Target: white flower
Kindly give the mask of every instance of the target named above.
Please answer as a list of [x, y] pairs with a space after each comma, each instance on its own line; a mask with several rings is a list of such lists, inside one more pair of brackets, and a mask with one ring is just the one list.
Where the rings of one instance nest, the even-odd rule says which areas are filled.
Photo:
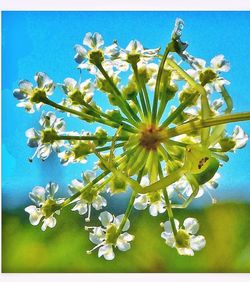
[[202, 59], [196, 58], [195, 58], [189, 54], [185, 51], [184, 53], [187, 58], [187, 59], [194, 69], [187, 70], [186, 72], [190, 75], [196, 80], [200, 80], [201, 83], [204, 84], [204, 87], [208, 93], [212, 93], [214, 89], [217, 92], [221, 92], [224, 85], [228, 85], [231, 83], [230, 82], [221, 77], [220, 74], [222, 72], [228, 72], [230, 69], [230, 65], [228, 61], [224, 58], [224, 55], [218, 55], [213, 58], [210, 62], [210, 67], [206, 67], [206, 61]]
[[63, 140], [55, 140], [54, 138], [59, 134], [64, 132], [65, 128], [65, 121], [61, 118], [57, 118], [53, 112], [43, 112], [39, 121], [42, 128], [39, 132], [33, 128], [28, 129], [25, 134], [28, 139], [27, 143], [31, 148], [37, 147], [37, 148], [33, 156], [28, 160], [32, 161], [35, 156], [43, 160], [47, 159], [49, 155], [50, 155], [52, 151], [59, 152], [61, 147], [65, 144]]
[[36, 104], [36, 108], [39, 109], [43, 104], [40, 100], [40, 98], [46, 97], [46, 95], [50, 95], [54, 92], [55, 85], [51, 79], [46, 74], [42, 72], [39, 72], [33, 77], [37, 84], [37, 87], [34, 87], [32, 83], [27, 80], [23, 80], [19, 82], [19, 87], [18, 89], [14, 89], [13, 94], [19, 101], [21, 102], [16, 105], [19, 107], [24, 107], [27, 112], [32, 113], [34, 112], [34, 104]]
[[[159, 212], [160, 213], [161, 213], [165, 212], [166, 208], [165, 207], [165, 203], [164, 198], [162, 192], [160, 192], [156, 191], [158, 192], [153, 192], [145, 194], [141, 194], [137, 197], [136, 198], [134, 204], [135, 209], [139, 210], [143, 210], [147, 208], [149, 205], [149, 213], [153, 216], [157, 216]], [[148, 186], [150, 184], [149, 180], [147, 176], [143, 176], [141, 182], [141, 186], [144, 187]]]
[[[84, 164], [87, 162], [86, 157], [91, 151], [90, 145], [87, 141], [79, 140], [69, 140], [67, 144], [65, 146], [66, 150], [59, 153], [58, 152], [58, 156], [60, 159], [61, 164], [65, 166], [71, 163], [80, 163]], [[66, 134], [71, 134], [75, 136], [88, 136], [89, 132], [82, 131], [80, 134], [78, 132], [72, 131], [73, 132], [69, 132]]]
[[[84, 46], [76, 44], [74, 47], [76, 54], [74, 58], [77, 63], [79, 64], [78, 67], [80, 69], [87, 69], [90, 73], [95, 75], [98, 72], [93, 60], [93, 55], [98, 58], [97, 60], [101, 63], [104, 59], [105, 58], [110, 56], [112, 51], [115, 47], [116, 46], [112, 45], [108, 48], [108, 47], [103, 50], [101, 47], [104, 45], [104, 41], [102, 36], [98, 33], [95, 32], [94, 34], [88, 32], [85, 36], [83, 40], [83, 44]], [[112, 64], [108, 61], [104, 61], [103, 66], [106, 70], [112, 68]], [[88, 47], [88, 50], [83, 47], [85, 46]]]
[[[218, 186], [218, 181], [220, 177], [220, 175], [217, 171], [215, 174], [210, 180], [203, 184], [199, 186], [199, 190], [195, 198], [199, 198], [203, 196], [205, 191], [208, 194], [212, 201], [212, 203], [216, 203], [216, 199], [211, 195], [210, 191], [211, 191], [215, 190]], [[192, 186], [190, 184], [187, 180], [186, 177], [181, 177], [177, 182], [172, 185], [175, 192], [177, 192], [177, 195], [181, 195], [181, 197], [182, 199], [185, 194], [187, 197], [190, 197], [193, 192]]]
[[235, 151], [236, 149], [240, 149], [246, 146], [248, 140], [248, 136], [240, 126], [235, 126], [232, 138], [235, 143], [235, 145], [233, 149], [231, 150]]
[[[88, 212], [88, 216], [85, 219], [86, 223], [90, 221], [91, 211], [91, 206], [97, 210], [99, 210], [106, 206], [107, 202], [105, 198], [100, 195], [98, 190], [94, 190], [94, 188], [92, 188], [89, 192], [85, 193], [84, 193], [76, 200], [76, 204], [72, 209], [72, 211], [78, 211], [80, 215], [84, 215]], [[96, 176], [95, 172], [91, 171], [85, 171], [83, 174], [83, 181], [80, 181], [76, 179], [73, 180], [69, 186], [69, 189], [72, 195], [78, 192], [84, 188], [85, 186], [96, 178]]]
[[111, 57], [112, 60], [114, 65], [118, 70], [123, 71], [127, 71], [129, 67], [129, 63], [137, 63], [146, 64], [151, 60], [152, 60], [157, 57], [159, 52], [160, 48], [152, 49], [145, 49], [141, 43], [137, 40], [131, 40], [126, 48], [127, 49], [120, 48], [119, 50], [117, 46], [116, 45], [116, 49], [113, 49], [113, 53]]
[[60, 205], [63, 201], [63, 199], [59, 199], [55, 200], [54, 197], [55, 193], [57, 192], [59, 187], [56, 183], [48, 183], [45, 188], [40, 186], [34, 187], [32, 191], [29, 195], [30, 199], [37, 205], [31, 205], [25, 208], [25, 210], [29, 215], [29, 219], [31, 224], [35, 226], [39, 224], [43, 217], [42, 231], [45, 231], [47, 227], [53, 228], [56, 224], [56, 220], [53, 214], [60, 214]]
[[68, 97], [66, 105], [68, 106], [77, 105], [81, 104], [81, 101], [88, 103], [92, 100], [94, 88], [94, 85], [95, 84], [91, 83], [91, 79], [88, 79], [81, 83], [72, 78], [68, 78], [64, 79], [64, 83], [61, 85], [64, 92]]
[[[92, 231], [89, 236], [90, 241], [97, 245], [91, 250], [86, 253], [91, 254], [93, 250], [99, 248], [98, 257], [102, 256], [107, 260], [113, 260], [115, 256], [113, 249], [117, 247], [120, 251], [125, 251], [129, 250], [131, 246], [129, 242], [133, 240], [134, 236], [126, 232], [122, 233], [117, 233], [123, 219], [124, 215], [120, 215], [115, 218], [110, 212], [104, 211], [106, 212], [102, 212], [98, 218], [102, 222], [103, 227], [84, 227], [87, 229], [91, 229]], [[121, 231], [128, 231], [130, 224], [128, 218]]]
[[194, 255], [194, 251], [198, 251], [200, 250], [205, 246], [206, 242], [204, 236], [201, 235], [195, 236], [199, 229], [199, 225], [197, 220], [194, 218], [188, 218], [184, 220], [183, 227], [179, 228], [179, 221], [175, 219], [174, 218], [174, 223], [177, 231], [176, 235], [174, 235], [170, 221], [166, 221], [162, 226], [164, 227], [164, 232], [161, 233], [161, 238], [165, 239], [165, 243], [172, 248], [174, 248], [175, 247], [180, 255], [187, 255], [192, 256]]

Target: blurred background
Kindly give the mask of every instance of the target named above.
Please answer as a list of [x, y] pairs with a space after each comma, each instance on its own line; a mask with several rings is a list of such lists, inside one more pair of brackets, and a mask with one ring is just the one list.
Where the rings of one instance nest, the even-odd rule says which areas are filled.
[[[50, 181], [57, 182], [61, 188], [60, 196], [66, 196], [67, 186], [73, 178], [80, 178], [81, 171], [92, 168], [94, 160], [90, 158], [86, 165], [73, 165], [66, 167], [61, 166], [57, 157], [52, 155], [44, 163], [36, 159], [30, 164], [27, 159], [33, 154], [33, 150], [26, 146], [25, 131], [31, 127], [39, 128], [38, 123], [41, 112], [30, 115], [18, 108], [12, 94], [13, 90], [21, 79], [33, 80], [34, 74], [38, 71], [45, 71], [55, 82], [62, 82], [67, 77], [79, 78], [79, 73], [75, 67], [73, 45], [82, 43], [82, 39], [86, 32], [98, 32], [102, 34], [106, 45], [110, 45], [116, 38], [121, 46], [126, 47], [130, 40], [137, 39], [147, 48], [165, 47], [170, 37], [174, 22], [178, 16], [186, 22], [182, 38], [190, 43], [188, 51], [194, 56], [204, 58], [208, 63], [215, 55], [222, 54], [230, 61], [232, 70], [224, 76], [232, 83], [228, 88], [234, 100], [234, 108], [236, 112], [249, 111], [250, 59], [249, 45], [250, 41], [250, 12], [2, 12], [2, 183], [3, 231], [2, 265], [3, 272], [250, 272], [250, 266], [250, 177], [249, 166], [250, 152], [249, 145], [235, 154], [230, 154], [230, 162], [220, 169], [221, 178], [217, 190], [212, 194], [219, 202], [212, 206], [209, 196], [195, 200], [188, 210], [177, 211], [176, 217], [181, 220], [189, 216], [195, 216], [201, 223], [200, 234], [206, 235], [207, 247], [192, 258], [178, 256], [176, 251], [167, 247], [160, 237], [161, 230], [159, 223], [166, 220], [165, 214], [156, 218], [150, 217], [147, 210], [139, 213], [133, 211], [131, 219], [132, 224], [131, 233], [136, 235], [136, 239], [132, 244], [132, 249], [125, 253], [118, 252], [116, 261], [109, 262], [97, 258], [96, 254], [86, 255], [85, 251], [93, 247], [84, 228], [84, 219], [75, 213], [71, 213], [66, 209], [58, 219], [58, 224], [55, 229], [42, 232], [39, 227], [34, 227], [30, 225], [24, 209], [29, 204], [28, 193], [36, 185], [44, 186]], [[123, 213], [126, 207], [129, 195], [119, 195], [109, 200], [111, 209], [115, 214]], [[86, 124], [69, 117], [67, 121], [67, 130], [94, 130]], [[107, 105], [105, 96], [100, 94], [94, 98], [104, 109]], [[239, 123], [246, 131], [250, 136], [250, 123]], [[57, 101], [62, 100], [62, 94], [56, 92], [53, 98]], [[229, 125], [227, 131], [232, 132], [234, 125]], [[85, 72], [82, 78], [89, 78]]]

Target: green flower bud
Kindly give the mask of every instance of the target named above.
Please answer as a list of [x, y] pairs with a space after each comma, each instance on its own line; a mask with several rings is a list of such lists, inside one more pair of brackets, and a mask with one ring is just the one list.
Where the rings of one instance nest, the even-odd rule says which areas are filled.
[[116, 194], [125, 192], [127, 187], [127, 185], [125, 181], [116, 176], [114, 176], [111, 181], [110, 184], [110, 189], [112, 194]]
[[161, 195], [159, 191], [155, 192], [148, 193], [148, 197], [149, 197], [151, 203], [154, 203], [160, 200], [161, 200]]
[[106, 113], [108, 115], [119, 122], [123, 121], [122, 120], [122, 116], [119, 110], [107, 110]]
[[128, 85], [122, 88], [122, 92], [123, 96], [126, 100], [132, 100], [137, 97], [138, 91], [137, 86], [135, 82], [133, 81], [129, 81]]
[[91, 149], [88, 143], [84, 142], [80, 142], [73, 148], [72, 152], [73, 151], [75, 158], [75, 159], [88, 155], [91, 151]]
[[94, 140], [94, 144], [97, 146], [104, 146], [106, 144], [107, 140], [107, 132], [103, 129], [100, 127], [99, 126], [96, 130], [96, 131], [94, 135], [100, 140]]

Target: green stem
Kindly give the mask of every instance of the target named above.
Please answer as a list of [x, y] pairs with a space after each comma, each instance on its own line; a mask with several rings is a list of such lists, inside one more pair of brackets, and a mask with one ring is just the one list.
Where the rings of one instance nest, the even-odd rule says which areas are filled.
[[[171, 204], [169, 200], [168, 194], [166, 189], [163, 189], [163, 193], [166, 205], [166, 207], [169, 219], [173, 232], [175, 238], [176, 238], [177, 232], [174, 220], [173, 212], [172, 211]], [[161, 180], [163, 178], [163, 174], [162, 169], [160, 163], [159, 164], [159, 175]]]
[[132, 124], [136, 127], [137, 127], [137, 123], [135, 122], [140, 122], [140, 120], [136, 114], [125, 100], [122, 99], [122, 96], [119, 90], [114, 83], [107, 73], [105, 69], [103, 68], [102, 64], [97, 64], [96, 66], [102, 74], [109, 84], [113, 90], [113, 92], [115, 96], [120, 108], [129, 120], [131, 124]]
[[167, 212], [168, 214], [169, 219], [172, 229], [175, 239], [176, 239], [177, 234], [177, 230], [175, 224], [172, 208], [171, 209], [171, 204], [169, 200], [168, 194], [166, 190], [167, 189], [163, 189], [163, 194], [165, 199]]
[[151, 107], [150, 103], [149, 96], [146, 85], [145, 81], [141, 80], [140, 79], [142, 87], [142, 88], [146, 102], [148, 114], [150, 118], [151, 116]]
[[[72, 135], [68, 136], [64, 135], [64, 136], [57, 135], [56, 137], [52, 137], [56, 140], [104, 140], [108, 142], [112, 141], [113, 139], [113, 137], [109, 136], [105, 138], [101, 138], [94, 136], [74, 136]], [[128, 139], [129, 138], [125, 137], [120, 136], [116, 138], [116, 140], [120, 140], [123, 141], [123, 140], [127, 141]]]
[[162, 124], [160, 127], [162, 129], [167, 127], [171, 122], [175, 120], [176, 117], [178, 117], [178, 115], [182, 113], [185, 108], [190, 104], [196, 95], [194, 95], [196, 94], [192, 95], [178, 106], [167, 118]]
[[[211, 111], [209, 105], [208, 99], [207, 98], [207, 94], [203, 86], [199, 84], [188, 74], [177, 64], [172, 60], [171, 59], [167, 59], [167, 64], [176, 70], [179, 75], [185, 80], [186, 80], [188, 84], [194, 88], [201, 96], [201, 113], [202, 119], [206, 119], [209, 118]], [[203, 144], [206, 144], [209, 136], [209, 129], [202, 129], [201, 132], [201, 139]]]
[[[104, 146], [106, 147], [96, 148], [97, 153], [98, 152], [106, 151], [111, 149], [111, 146]], [[115, 144], [114, 148], [116, 148], [123, 147], [126, 143], [127, 142], [122, 142], [118, 144]]]
[[160, 64], [157, 76], [155, 89], [154, 93], [154, 97], [152, 111], [152, 123], [154, 124], [156, 121], [157, 111], [159, 96], [160, 85], [163, 71], [165, 63], [167, 59], [167, 57], [170, 51], [169, 47], [167, 45], [167, 48], [166, 48]]
[[66, 112], [76, 115], [85, 120], [93, 120], [99, 123], [101, 123], [112, 127], [117, 128], [122, 124], [123, 124], [123, 129], [129, 132], [133, 132], [133, 133], [137, 132], [137, 129], [129, 125], [122, 122], [121, 123], [117, 123], [107, 120], [86, 114], [64, 106], [56, 103], [46, 97], [44, 98], [43, 98], [41, 102], [63, 111]]
[[144, 95], [141, 84], [138, 72], [137, 64], [136, 63], [131, 65], [136, 79], [136, 83], [139, 91], [139, 95], [142, 108], [145, 118], [146, 117], [148, 116], [148, 111], [147, 109]]
[[[120, 121], [116, 119], [105, 113], [104, 113], [98, 109], [93, 107], [92, 105], [84, 101], [84, 99], [82, 99], [81, 103], [87, 108], [94, 112], [97, 116], [102, 116], [106, 118], [107, 119], [120, 124]], [[128, 120], [123, 117], [122, 116], [123, 121], [128, 122]]]
[[[122, 231], [123, 228], [126, 223], [129, 216], [132, 210], [133, 206], [137, 193], [134, 191], [133, 191], [129, 202], [123, 218], [121, 223], [117, 231], [117, 235], [119, 236]], [[138, 175], [137, 180], [139, 184], [140, 182], [142, 177], [143, 169], [142, 169]]]
[[223, 124], [241, 121], [245, 121], [250, 120], [250, 112], [246, 112], [244, 113], [237, 113], [219, 116], [216, 117], [203, 120], [198, 120], [186, 123], [175, 127], [176, 128], [171, 128], [166, 130], [166, 138], [169, 138], [184, 134], [190, 133], [190, 132], [204, 128], [218, 125]]
[[91, 188], [106, 176], [111, 172], [109, 171], [105, 171], [93, 180], [90, 182], [80, 190], [70, 197], [65, 200], [60, 206], [62, 208], [63, 208], [68, 205], [73, 201], [79, 197], [82, 194], [87, 191]]

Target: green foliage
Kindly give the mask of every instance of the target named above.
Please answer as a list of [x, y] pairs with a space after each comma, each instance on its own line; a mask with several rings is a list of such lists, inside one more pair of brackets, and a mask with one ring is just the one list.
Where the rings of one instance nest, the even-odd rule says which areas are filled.
[[[88, 238], [88, 232], [84, 231], [84, 223], [81, 217], [76, 215], [72, 217], [67, 209], [63, 211], [63, 216], [54, 229], [42, 233], [38, 225], [36, 228], [30, 225], [22, 209], [12, 214], [3, 213], [2, 272], [22, 272], [141, 272], [250, 272], [250, 266], [250, 219], [249, 214], [250, 206], [241, 204], [222, 204], [213, 206], [202, 211], [198, 210], [183, 210], [176, 212], [181, 222], [187, 215], [195, 217], [202, 222], [201, 231], [207, 239], [206, 248], [197, 253], [194, 257], [179, 256], [175, 249], [167, 248], [159, 235], [162, 230], [159, 223], [164, 220], [164, 216], [160, 216], [152, 220], [147, 211], [132, 214], [131, 221], [135, 222], [132, 227], [132, 233], [137, 235], [132, 249], [124, 253], [116, 252], [117, 259], [111, 262], [86, 254], [85, 250], [90, 249], [92, 245]], [[79, 226], [83, 226], [81, 230], [79, 233]]]

